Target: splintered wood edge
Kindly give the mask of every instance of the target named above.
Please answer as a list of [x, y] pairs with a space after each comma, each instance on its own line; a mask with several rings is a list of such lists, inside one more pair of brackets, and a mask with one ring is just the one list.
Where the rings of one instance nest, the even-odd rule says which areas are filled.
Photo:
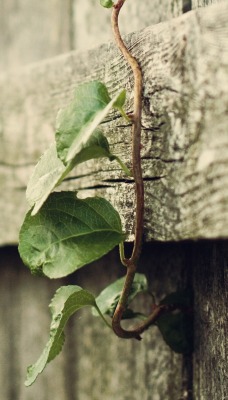
[[[141, 153], [145, 184], [145, 240], [159, 240], [163, 241], [228, 237], [228, 147], [227, 124], [228, 94], [228, 60], [227, 29], [228, 7], [227, 1], [201, 9], [192, 11], [169, 22], [159, 24], [131, 34], [126, 37], [126, 43], [140, 63], [144, 77], [142, 149]], [[2, 187], [0, 206], [1, 219], [0, 244], [17, 243], [19, 229], [26, 210], [25, 189], [34, 165], [42, 153], [54, 139], [55, 119], [58, 110], [68, 104], [73, 95], [74, 89], [79, 83], [97, 79], [105, 83], [112, 95], [122, 88], [127, 88], [127, 111], [131, 112], [133, 91], [132, 73], [125, 61], [113, 44], [108, 43], [87, 52], [73, 52], [29, 66], [16, 74], [5, 75], [0, 77], [0, 131], [1, 135], [0, 168]], [[133, 240], [134, 200], [134, 187], [131, 181], [123, 175], [116, 163], [103, 160], [94, 160], [81, 165], [71, 173], [71, 179], [64, 182], [60, 189], [69, 190], [79, 190], [79, 197], [98, 195], [110, 200], [121, 216], [125, 230], [129, 233], [128, 240]], [[131, 137], [130, 128], [117, 113], [113, 113], [101, 126], [109, 140], [111, 149], [130, 166], [130, 155]]]

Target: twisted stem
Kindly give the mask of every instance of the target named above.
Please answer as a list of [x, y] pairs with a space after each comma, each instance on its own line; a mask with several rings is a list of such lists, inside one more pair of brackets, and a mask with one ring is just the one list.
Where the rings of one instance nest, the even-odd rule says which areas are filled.
[[112, 16], [111, 21], [114, 38], [117, 45], [124, 57], [131, 67], [134, 77], [134, 105], [132, 118], [132, 170], [135, 183], [135, 228], [135, 234], [133, 250], [130, 258], [125, 258], [124, 256], [123, 245], [121, 245], [120, 251], [122, 263], [127, 267], [127, 272], [123, 289], [112, 320], [113, 331], [120, 337], [125, 338], [135, 338], [140, 340], [140, 333], [147, 329], [149, 321], [147, 319], [143, 325], [132, 330], [126, 330], [121, 327], [121, 320], [127, 305], [128, 298], [134, 278], [137, 266], [137, 263], [141, 252], [143, 231], [144, 201], [144, 186], [142, 174], [140, 148], [141, 150], [141, 125], [142, 103], [142, 85], [143, 85], [141, 69], [137, 60], [132, 55], [127, 48], [121, 37], [118, 22], [119, 13], [126, 0], [119, 0], [113, 6]]

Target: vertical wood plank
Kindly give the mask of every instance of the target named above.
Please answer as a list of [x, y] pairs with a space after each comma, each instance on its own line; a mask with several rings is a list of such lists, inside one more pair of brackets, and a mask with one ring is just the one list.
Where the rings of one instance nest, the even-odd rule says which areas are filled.
[[[92, 400], [119, 399], [124, 399], [128, 400], [141, 398], [145, 400], [158, 400], [189, 399], [189, 377], [186, 373], [186, 360], [180, 355], [174, 353], [164, 342], [156, 326], [144, 333], [142, 342], [117, 339], [99, 320], [93, 320], [88, 310], [82, 314], [80, 320], [76, 317], [71, 331], [74, 337], [78, 337], [77, 352], [77, 380], [73, 381], [77, 400]], [[188, 248], [181, 245], [151, 244], [144, 248], [141, 264], [141, 270], [147, 274], [150, 283], [151, 289], [157, 300], [163, 298], [166, 294], [187, 285], [186, 268]], [[86, 274], [79, 273], [77, 281], [94, 292], [104, 287], [121, 273], [124, 273], [123, 267], [119, 267], [117, 253], [113, 253], [97, 264], [88, 269]], [[148, 312], [151, 302], [144, 298], [141, 303]]]
[[[0, 355], [0, 373], [1, 393], [9, 400], [45, 400], [51, 396], [57, 400], [90, 400], [125, 399], [166, 400], [181, 399], [186, 391], [186, 377], [183, 356], [173, 353], [165, 343], [156, 327], [152, 328], [145, 333], [141, 342], [118, 339], [99, 319], [92, 317], [90, 309], [85, 310], [71, 319], [66, 331], [66, 341], [63, 352], [43, 372], [32, 387], [26, 389], [23, 384], [27, 365], [34, 362], [40, 354], [48, 338], [50, 318], [47, 306], [57, 286], [62, 284], [73, 283], [80, 285], [95, 293], [124, 273], [124, 269], [120, 266], [117, 250], [71, 276], [70, 280], [56, 281], [34, 277], [22, 265], [14, 248], [1, 249], [0, 274], [0, 286], [1, 300], [0, 317], [5, 323], [0, 325], [1, 350]], [[141, 268], [148, 276], [152, 291], [158, 300], [166, 294], [183, 286], [186, 282], [185, 270], [187, 249], [181, 245], [154, 245], [145, 246]], [[139, 301], [140, 305], [149, 312], [151, 301], [142, 297]]]
[[228, 241], [213, 242], [209, 241], [195, 245], [193, 254], [194, 276], [195, 308], [195, 343], [194, 366], [194, 399], [197, 400], [226, 400], [228, 397], [228, 342], [227, 338], [228, 330]]
[[0, 397], [9, 400], [46, 400], [53, 397], [57, 400], [68, 400], [65, 389], [65, 362], [64, 353], [59, 356], [55, 365], [50, 365], [34, 386], [29, 388], [24, 387], [27, 366], [35, 361], [40, 355], [43, 348], [47, 341], [50, 322], [50, 317], [48, 307], [51, 298], [60, 282], [52, 281], [31, 276], [30, 272], [23, 266], [18, 256], [16, 248], [9, 248], [1, 249], [0, 256], [0, 318], [1, 322], [0, 329], [0, 381], [1, 393]]

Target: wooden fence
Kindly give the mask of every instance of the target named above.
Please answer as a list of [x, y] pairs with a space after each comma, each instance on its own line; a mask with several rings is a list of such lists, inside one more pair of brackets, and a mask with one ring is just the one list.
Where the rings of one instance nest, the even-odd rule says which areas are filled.
[[[128, 91], [127, 109], [132, 110], [132, 78], [130, 70], [114, 45], [110, 41], [109, 12], [100, 8], [99, 1], [76, 0], [40, 2], [33, 0], [16, 2], [0, 0], [0, 137], [0, 177], [1, 189], [0, 212], [0, 296], [1, 303], [0, 350], [0, 400], [46, 400], [52, 397], [58, 400], [137, 400], [228, 400], [227, 292], [228, 228], [228, 138], [227, 134], [228, 92], [227, 78], [228, 74], [228, 1], [190, 1], [127, 0], [121, 21], [127, 44], [141, 64], [144, 78], [142, 160], [146, 194], [145, 241], [140, 268], [148, 276], [151, 288], [158, 300], [176, 289], [188, 287], [194, 291], [194, 329], [195, 351], [190, 357], [174, 354], [163, 341], [156, 327], [145, 333], [142, 342], [120, 340], [113, 335], [86, 311], [71, 320], [66, 333], [67, 338], [63, 353], [49, 366], [32, 387], [26, 389], [23, 383], [27, 366], [36, 360], [47, 340], [50, 318], [47, 306], [56, 288], [65, 283], [75, 283], [97, 293], [108, 283], [124, 273], [119, 263], [116, 249], [99, 261], [63, 280], [53, 281], [31, 276], [20, 260], [16, 248], [19, 229], [26, 210], [25, 188], [34, 165], [42, 152], [53, 139], [56, 112], [70, 101], [75, 87], [79, 82], [97, 79], [104, 81], [112, 94], [124, 86]], [[133, 187], [123, 179], [115, 163], [87, 162], [73, 172], [70, 180], [63, 183], [62, 188], [79, 189], [80, 196], [102, 195], [111, 201], [126, 222], [124, 227], [132, 233]], [[119, 155], [129, 164], [130, 128], [115, 114], [115, 121], [106, 121], [103, 127], [107, 136]]]

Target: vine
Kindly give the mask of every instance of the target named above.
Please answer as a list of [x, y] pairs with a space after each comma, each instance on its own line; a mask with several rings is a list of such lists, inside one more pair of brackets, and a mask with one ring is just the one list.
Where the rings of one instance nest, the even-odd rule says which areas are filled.
[[[52, 315], [49, 341], [37, 362], [29, 367], [25, 384], [31, 385], [49, 362], [56, 357], [61, 350], [64, 342], [64, 328], [70, 316], [83, 307], [88, 306], [92, 307], [94, 316], [100, 316], [104, 322], [118, 336], [125, 339], [134, 338], [140, 340], [143, 332], [155, 323], [160, 329], [166, 342], [177, 352], [189, 351], [189, 343], [184, 332], [180, 331], [175, 339], [171, 338], [178, 325], [185, 320], [185, 315], [182, 311], [188, 307], [184, 293], [170, 294], [159, 305], [153, 304], [151, 316], [144, 316], [128, 308], [132, 300], [141, 292], [148, 292], [148, 283], [145, 275], [136, 273], [142, 246], [144, 202], [144, 189], [140, 155], [141, 137], [142, 90], [143, 84], [140, 66], [125, 45], [119, 32], [118, 17], [125, 0], [119, 0], [115, 3], [111, 0], [99, 0], [103, 7], [112, 8], [112, 25], [115, 42], [132, 69], [134, 80], [134, 101], [133, 114], [128, 116], [124, 109], [126, 94], [124, 89], [111, 98], [105, 85], [97, 80], [77, 86], [73, 100], [67, 108], [58, 113], [56, 126], [55, 141], [43, 155], [36, 166], [28, 184], [26, 195], [30, 208], [21, 227], [19, 238], [19, 250], [22, 260], [30, 269], [32, 273], [53, 278], [64, 277], [98, 259], [119, 244], [120, 259], [126, 270], [126, 277], [118, 279], [106, 288], [96, 297], [85, 289], [75, 285], [64, 286], [59, 288], [51, 301], [50, 308]], [[126, 258], [124, 252], [124, 243], [126, 235], [122, 228], [119, 214], [107, 200], [99, 197], [79, 199], [75, 192], [54, 191], [72, 170], [81, 163], [95, 158], [106, 158], [113, 162], [117, 162], [127, 176], [133, 177], [135, 185], [135, 238], [131, 256]], [[112, 109], [117, 110], [123, 118], [132, 123], [132, 172], [110, 149], [109, 144], [101, 129], [100, 124]], [[126, 318], [131, 319], [141, 318], [142, 322], [129, 330], [122, 328], [121, 321]], [[172, 314], [172, 310], [179, 310], [179, 314]], [[111, 323], [107, 319], [111, 317]]]

